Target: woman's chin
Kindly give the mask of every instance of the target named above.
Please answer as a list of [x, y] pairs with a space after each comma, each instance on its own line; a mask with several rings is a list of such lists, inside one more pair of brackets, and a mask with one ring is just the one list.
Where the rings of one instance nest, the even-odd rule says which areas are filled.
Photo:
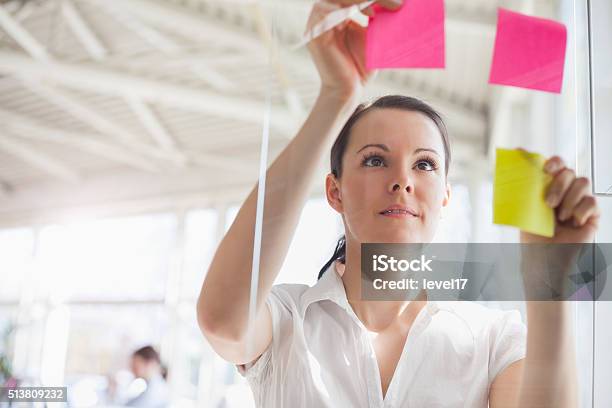
[[386, 232], [378, 235], [371, 240], [365, 242], [372, 243], [420, 243], [424, 242], [423, 238], [418, 234], [403, 232], [392, 233]]

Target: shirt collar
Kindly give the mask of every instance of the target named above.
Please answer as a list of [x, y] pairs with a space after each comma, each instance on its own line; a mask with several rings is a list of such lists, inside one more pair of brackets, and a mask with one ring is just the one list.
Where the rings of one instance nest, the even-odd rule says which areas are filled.
[[337, 304], [343, 308], [350, 307], [347, 298], [343, 282], [335, 267], [335, 262], [333, 262], [324, 273], [322, 277], [316, 283], [316, 284], [306, 290], [302, 297], [303, 306], [302, 310], [306, 310], [312, 303], [318, 302], [324, 300], [330, 300]]
[[[325, 300], [329, 300], [335, 303], [345, 310], [350, 315], [354, 317], [358, 320], [347, 299], [345, 288], [340, 275], [339, 275], [335, 266], [337, 262], [332, 262], [321, 278], [311, 287], [306, 290], [302, 297], [303, 306], [302, 309], [305, 313], [309, 306], [314, 303]], [[435, 301], [429, 300], [424, 309], [424, 313], [427, 318], [431, 317], [441, 309], [440, 305]]]

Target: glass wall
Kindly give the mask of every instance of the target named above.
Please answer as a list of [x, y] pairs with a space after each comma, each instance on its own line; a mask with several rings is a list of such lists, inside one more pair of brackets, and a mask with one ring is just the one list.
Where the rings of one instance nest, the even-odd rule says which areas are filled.
[[[209, 190], [211, 205], [169, 205], [163, 211], [119, 210], [112, 217], [79, 219], [69, 216], [0, 231], [0, 379], [12, 376], [31, 386], [66, 384], [70, 390], [70, 407], [118, 406], [143, 390], [143, 381], [135, 380], [129, 369], [130, 353], [147, 344], [156, 347], [166, 368], [173, 407], [254, 407], [250, 389], [236, 367], [220, 358], [202, 335], [196, 319], [196, 301], [217, 246], [234, 221], [242, 202], [218, 198]], [[612, 103], [611, 44], [612, 10], [609, 0], [483, 1], [447, 1], [446, 69], [382, 70], [362, 92], [364, 103], [389, 93], [418, 97], [438, 110], [448, 125], [453, 157], [447, 179], [451, 187], [450, 203], [442, 210], [431, 241], [439, 243], [493, 242], [510, 244], [519, 240], [518, 229], [493, 223], [495, 149], [521, 147], [548, 156], [559, 154], [578, 174], [592, 178], [603, 212], [599, 242], [611, 242], [612, 199], [605, 196], [612, 184], [609, 154], [612, 149], [609, 120]], [[359, 227], [331, 207], [325, 194], [332, 139], [317, 151], [310, 142], [293, 147], [279, 174], [292, 178], [265, 179], [262, 171], [289, 145], [318, 97], [319, 77], [305, 47], [293, 49], [302, 32], [313, 2], [304, 0], [278, 1], [273, 0], [230, 6], [204, 0], [199, 7], [220, 20], [243, 24], [248, 20], [267, 54], [249, 88], [234, 90], [252, 109], [254, 100], [263, 107], [258, 133], [247, 135], [261, 145], [243, 156], [250, 178], [237, 171], [235, 177], [261, 183], [254, 244], [243, 251], [261, 251], [261, 266], [270, 259], [261, 243], [272, 242], [280, 231], [273, 227], [288, 221], [285, 203], [295, 203], [295, 196], [308, 198], [295, 223], [295, 232], [274, 283], [316, 284], [319, 271], [332, 254], [339, 238]], [[563, 23], [568, 33], [564, 79], [561, 95], [487, 84], [493, 50], [498, 6]], [[581, 407], [612, 407], [610, 391], [612, 357], [607, 348], [612, 341], [610, 305], [577, 301], [573, 311], [576, 333]], [[368, 178], [353, 188], [354, 214], [369, 211], [360, 204], [376, 196], [378, 186]], [[521, 302], [491, 302], [488, 307], [519, 310], [525, 322], [525, 305]], [[313, 181], [307, 186], [293, 183], [308, 173]], [[233, 148], [220, 152], [219, 157], [231, 156]], [[228, 170], [228, 191], [234, 187]], [[225, 55], [227, 66], [237, 59]], [[233, 147], [239, 148], [243, 141], [236, 140]], [[239, 191], [250, 191], [251, 183]], [[257, 113], [245, 112], [250, 119]], [[366, 17], [355, 17], [362, 24]]]
[[[383, 95], [398, 94], [417, 97], [431, 104], [447, 120], [453, 156], [448, 178], [451, 188], [450, 204], [443, 212], [432, 242], [488, 242], [513, 243], [519, 240], [518, 229], [493, 224], [493, 191], [496, 148], [523, 148], [546, 157], [558, 155], [579, 175], [593, 179], [592, 170], [591, 107], [589, 49], [595, 59], [605, 60], [607, 46], [596, 46], [597, 42], [605, 42], [610, 36], [601, 35], [611, 24], [601, 25], [597, 39], [589, 29], [589, 2], [567, 0], [537, 1], [479, 2], [471, 8], [469, 2], [446, 1], [445, 69], [390, 69], [380, 71], [363, 91], [362, 100], [368, 103]], [[555, 93], [488, 84], [496, 32], [497, 7], [503, 7], [532, 16], [553, 20], [564, 25], [567, 33], [564, 69], [561, 92]], [[268, 19], [275, 29], [278, 53], [271, 53], [270, 62], [288, 70], [299, 69], [310, 72], [315, 85], [318, 79], [311, 63], [298, 68], [295, 63], [295, 56], [300, 55], [306, 64], [309, 58], [306, 49], [292, 50], [289, 45], [296, 42], [290, 35], [287, 25], [305, 25], [308, 7], [301, 2], [275, 2], [266, 8]], [[580, 406], [593, 407], [593, 377], [594, 303], [576, 302], [572, 312], [576, 329], [575, 348], [578, 358]], [[260, 202], [260, 207], [283, 198], [289, 202], [295, 192], [280, 180], [266, 180], [265, 202]], [[376, 177], [372, 176], [353, 191], [352, 199], [369, 200], [385, 191], [375, 184]], [[323, 169], [319, 168], [314, 179], [318, 189], [325, 189], [325, 176], [329, 169], [329, 142], [325, 149]], [[505, 309], [519, 309], [526, 323], [525, 304], [518, 302], [493, 302], [487, 306]], [[268, 134], [264, 132], [264, 139], [280, 128], [286, 116], [272, 111], [269, 118], [272, 125]], [[263, 212], [261, 239], [266, 242], [267, 225], [271, 225], [282, 215]], [[340, 221], [338, 234], [348, 233], [359, 236], [350, 221], [344, 218]], [[599, 8], [597, 19], [610, 23], [609, 7], [594, 3], [593, 8]], [[603, 113], [610, 105], [602, 95], [599, 117], [595, 106], [594, 115], [595, 121], [610, 117]], [[279, 83], [273, 89], [279, 102], [287, 92], [286, 83]], [[288, 175], [292, 174], [291, 164], [305, 160], [294, 151], [285, 170]], [[608, 66], [601, 63], [594, 74], [605, 80], [609, 75]], [[312, 106], [317, 96], [315, 86], [305, 99], [305, 108]], [[608, 142], [598, 142], [594, 141], [596, 155], [607, 155], [610, 149], [600, 148]], [[369, 134], [383, 138], [384, 134], [380, 127], [372, 127]], [[353, 203], [355, 211], [361, 214], [372, 209]], [[611, 140], [603, 124], [600, 139]], [[599, 93], [610, 94], [605, 84]], [[472, 15], [471, 24], [461, 20]], [[599, 166], [610, 161], [599, 158]], [[286, 258], [291, 259], [295, 254], [290, 251]], [[606, 223], [599, 228], [609, 231]], [[312, 249], [305, 243], [301, 243], [308, 250]]]

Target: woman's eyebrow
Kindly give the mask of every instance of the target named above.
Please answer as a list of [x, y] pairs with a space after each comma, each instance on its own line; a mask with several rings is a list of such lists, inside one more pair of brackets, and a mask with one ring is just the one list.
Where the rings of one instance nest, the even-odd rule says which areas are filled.
[[359, 150], [355, 153], [358, 153], [365, 149], [369, 147], [377, 147], [387, 152], [389, 152], [389, 148], [384, 144], [366, 144]]
[[[366, 144], [358, 151], [356, 152], [358, 153], [365, 149], [369, 147], [376, 147], [388, 152], [390, 151], [388, 147], [384, 144]], [[416, 148], [413, 154], [416, 154], [423, 151], [428, 151], [440, 156], [440, 155], [435, 149], [427, 148]]]
[[440, 156], [440, 155], [435, 149], [425, 148], [419, 148], [414, 151], [414, 154], [418, 153], [422, 151], [427, 151], [432, 152], [437, 155]]

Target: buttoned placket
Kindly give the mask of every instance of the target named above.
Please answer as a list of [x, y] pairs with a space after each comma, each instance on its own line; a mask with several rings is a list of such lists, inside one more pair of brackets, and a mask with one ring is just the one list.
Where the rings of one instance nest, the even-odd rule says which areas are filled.
[[365, 368], [368, 399], [368, 406], [371, 408], [384, 408], [384, 403], [382, 397], [381, 378], [374, 349], [369, 339], [367, 328], [363, 324], [356, 315], [347, 300], [345, 310], [359, 328], [359, 342], [362, 354], [365, 358], [366, 370]]
[[[333, 269], [333, 275], [326, 278], [333, 280], [333, 290], [318, 298], [326, 298], [338, 304], [350, 317], [360, 329], [360, 346], [366, 359], [366, 378], [369, 406], [371, 408], [396, 408], [395, 403], [399, 378], [404, 376], [404, 368], [402, 362], [406, 360], [410, 343], [425, 329], [431, 320], [432, 316], [438, 311], [438, 304], [434, 301], [429, 301], [418, 314], [410, 328], [408, 333], [398, 362], [384, 399], [382, 393], [381, 378], [374, 348], [369, 338], [367, 329], [355, 313], [348, 301], [341, 278]], [[406, 383], [405, 378], [401, 381]]]
[[366, 357], [366, 381], [368, 389], [368, 399], [370, 408], [396, 408], [397, 388], [400, 381], [399, 377], [403, 377], [404, 365], [410, 345], [419, 334], [426, 328], [437, 309], [435, 302], [429, 301], [418, 314], [410, 328], [394, 373], [384, 398], [382, 394], [381, 377], [376, 357], [375, 351], [368, 335], [368, 330], [358, 318], [350, 306], [347, 301], [348, 310], [345, 306], [346, 311], [360, 328], [360, 343]]
[[411, 345], [427, 327], [431, 321], [432, 317], [438, 310], [436, 302], [428, 301], [425, 307], [418, 314], [409, 331], [399, 360], [387, 391], [384, 401], [384, 408], [398, 408], [397, 403], [398, 388], [402, 384], [410, 384], [412, 379], [407, 377], [406, 371], [408, 367], [405, 363], [408, 358], [407, 355], [410, 351]]

